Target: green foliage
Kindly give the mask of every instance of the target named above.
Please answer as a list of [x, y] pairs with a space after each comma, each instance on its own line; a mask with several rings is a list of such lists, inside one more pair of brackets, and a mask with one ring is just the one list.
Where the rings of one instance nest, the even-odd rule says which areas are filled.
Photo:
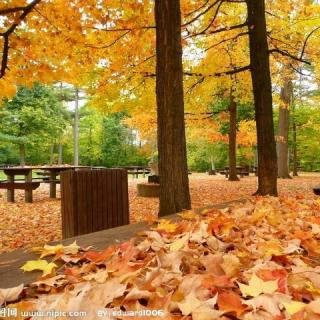
[[15, 146], [10, 143], [10, 144], [7, 143], [5, 144], [0, 145], [0, 164], [18, 164], [19, 162], [19, 158]]
[[205, 172], [211, 169], [212, 164], [212, 160], [216, 168], [224, 168], [227, 164], [228, 145], [224, 143], [211, 144], [205, 141], [200, 139], [199, 141], [192, 143], [187, 143], [188, 157], [188, 166], [189, 170], [199, 172]]
[[[43, 160], [47, 157], [50, 144], [59, 140], [62, 136], [65, 128], [68, 122], [68, 113], [56, 96], [51, 88], [43, 85], [39, 83], [35, 83], [32, 88], [20, 87], [16, 95], [12, 100], [4, 100], [3, 106], [0, 113], [0, 141], [21, 145], [26, 145], [28, 149], [33, 148], [40, 154], [42, 152], [46, 155]], [[33, 159], [33, 161], [42, 162], [40, 159]]]
[[[320, 145], [319, 141], [320, 133], [320, 113], [319, 107], [305, 106], [296, 106], [294, 113], [294, 119], [296, 124], [297, 138], [297, 145], [298, 161], [303, 171], [320, 171]], [[292, 133], [290, 139], [290, 145], [292, 148]]]
[[[229, 107], [230, 101], [229, 97], [220, 97], [220, 98], [216, 100], [216, 101], [209, 105], [209, 111], [210, 109], [213, 115], [212, 118], [220, 123], [220, 133], [224, 135], [228, 135], [229, 129], [229, 121], [221, 121], [220, 115], [223, 113], [228, 113], [229, 111]], [[237, 123], [244, 120], [249, 120], [254, 119], [254, 107], [252, 104], [237, 102]]]
[[102, 146], [102, 129], [103, 117], [98, 111], [84, 107], [80, 113], [80, 119], [79, 130], [80, 134], [79, 141], [79, 149], [80, 161], [82, 164], [91, 165], [101, 166], [102, 164], [103, 154], [101, 146]]
[[102, 128], [102, 144], [101, 148], [102, 154], [102, 162], [104, 166], [111, 167], [115, 166], [136, 165], [147, 165], [147, 159], [144, 155], [139, 152], [139, 146], [137, 145], [137, 141], [135, 141], [134, 133], [126, 126], [122, 122], [126, 114], [122, 112], [112, 113], [107, 116], [103, 119]]

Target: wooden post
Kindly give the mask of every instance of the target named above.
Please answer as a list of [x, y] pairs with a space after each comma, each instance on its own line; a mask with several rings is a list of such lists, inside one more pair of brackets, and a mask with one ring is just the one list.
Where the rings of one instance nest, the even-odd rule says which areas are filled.
[[[26, 187], [25, 192], [25, 202], [30, 203], [32, 203], [33, 199], [33, 194], [32, 194], [33, 192], [31, 184], [30, 183], [30, 187]], [[31, 182], [32, 182], [32, 170], [30, 170], [28, 174], [25, 175], [25, 181], [26, 183]]]
[[[14, 194], [15, 190], [13, 189], [7, 189], [7, 201], [10, 202], [14, 202]], [[14, 182], [14, 175], [7, 175], [7, 178], [8, 182]]]

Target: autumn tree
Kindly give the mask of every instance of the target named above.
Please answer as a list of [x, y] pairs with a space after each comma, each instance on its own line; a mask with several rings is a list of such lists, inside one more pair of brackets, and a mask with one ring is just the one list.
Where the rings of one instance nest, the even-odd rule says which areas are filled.
[[1, 30], [0, 35], [2, 39], [1, 43], [2, 47], [1, 64], [0, 75], [0, 79], [4, 77], [6, 73], [8, 66], [9, 53], [10, 47], [10, 37], [14, 33], [21, 22], [30, 14], [37, 4], [39, 4], [41, 0], [35, 0], [27, 2], [23, 5], [17, 5], [17, 3], [12, 3], [6, 0], [0, 6], [0, 14], [3, 18], [2, 21], [3, 21]]
[[258, 161], [259, 161], [258, 170], [258, 178], [259, 184], [256, 194], [269, 195], [277, 196], [277, 162], [276, 147], [274, 133], [271, 83], [269, 59], [269, 50], [268, 45], [265, 12], [265, 0], [246, 0], [248, 15], [249, 36], [250, 50], [250, 64], [252, 80], [255, 109], [255, 117], [257, 125]]
[[159, 166], [160, 182], [160, 204], [159, 215], [162, 216], [173, 213], [178, 212], [191, 207], [189, 189], [185, 134], [184, 113], [183, 82], [182, 56], [181, 35], [181, 25], [180, 0], [155, 0], [155, 7], [156, 35], [156, 49], [157, 59], [156, 72], [157, 76], [156, 83], [157, 107], [158, 135]]

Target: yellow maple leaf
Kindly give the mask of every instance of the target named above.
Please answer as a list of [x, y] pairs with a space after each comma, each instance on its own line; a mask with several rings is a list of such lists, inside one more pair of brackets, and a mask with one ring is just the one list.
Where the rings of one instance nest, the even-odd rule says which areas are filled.
[[45, 260], [37, 259], [39, 260], [31, 260], [26, 262], [21, 268], [24, 272], [28, 272], [36, 270], [40, 270], [43, 271], [43, 275], [46, 275], [51, 273], [53, 269], [57, 267], [57, 265], [53, 263], [49, 263]]
[[76, 241], [73, 242], [73, 243], [67, 246], [63, 246], [62, 250], [64, 254], [77, 254], [80, 248], [81, 247], [77, 245]]
[[161, 230], [165, 231], [169, 233], [171, 232], [175, 232], [177, 225], [173, 223], [169, 220], [163, 219], [162, 218], [159, 222], [158, 226], [154, 229], [158, 231]]
[[36, 252], [41, 254], [40, 257], [40, 259], [45, 257], [54, 255], [58, 252], [62, 250], [63, 246], [62, 244], [58, 244], [54, 246], [51, 246], [47, 244], [42, 247], [44, 248], [35, 248], [31, 250], [34, 252]]
[[289, 314], [290, 316], [302, 310], [307, 304], [301, 302], [295, 301], [291, 301], [289, 302], [281, 302], [284, 307]]
[[40, 258], [41, 258], [52, 255], [56, 255], [58, 252], [62, 252], [66, 254], [76, 254], [79, 250], [80, 247], [76, 244], [76, 241], [73, 242], [73, 243], [67, 246], [63, 246], [62, 244], [54, 245], [55, 246], [45, 244], [44, 247], [36, 247], [31, 250], [34, 252], [42, 254], [40, 256]]
[[238, 282], [239, 288], [241, 292], [245, 297], [248, 296], [256, 297], [263, 293], [274, 293], [278, 288], [278, 280], [268, 281], [264, 281], [258, 277], [254, 274], [250, 280], [248, 285], [242, 284]]

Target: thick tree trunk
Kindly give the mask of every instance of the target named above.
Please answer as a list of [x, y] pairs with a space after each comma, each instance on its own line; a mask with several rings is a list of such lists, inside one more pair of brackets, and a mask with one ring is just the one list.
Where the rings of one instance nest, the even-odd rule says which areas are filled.
[[237, 125], [236, 121], [237, 113], [237, 104], [231, 92], [230, 96], [229, 115], [229, 170], [229, 176], [228, 180], [231, 181], [239, 181], [239, 179], [237, 175], [236, 160], [236, 137]]
[[289, 119], [290, 107], [292, 103], [292, 99], [293, 89], [291, 80], [285, 80], [284, 86], [281, 89], [281, 98], [282, 104], [279, 108], [279, 125], [277, 146], [278, 154], [278, 178], [291, 178], [289, 171], [288, 145], [289, 127]]
[[23, 166], [25, 165], [25, 145], [23, 144], [19, 144], [19, 149], [20, 161], [20, 165]]
[[255, 116], [257, 129], [258, 157], [259, 164], [258, 169], [258, 189], [256, 194], [277, 196], [277, 158], [274, 131], [271, 83], [268, 46], [265, 13], [265, 0], [246, 0], [248, 9], [248, 20], [249, 34], [250, 56], [251, 72], [254, 98], [255, 108]]
[[156, 53], [157, 59], [156, 72], [157, 76], [156, 83], [158, 137], [159, 170], [160, 180], [160, 204], [159, 215], [162, 216], [174, 213], [191, 207], [189, 190], [188, 173], [186, 153], [186, 145], [184, 115], [183, 82], [182, 56], [181, 33], [181, 25], [180, 0], [155, 0], [155, 7], [156, 35]]
[[73, 140], [74, 148], [74, 164], [76, 167], [79, 163], [79, 155], [78, 151], [79, 139], [79, 91], [76, 87], [75, 92], [75, 104], [74, 123], [74, 127], [73, 125], [74, 133], [74, 142]]

